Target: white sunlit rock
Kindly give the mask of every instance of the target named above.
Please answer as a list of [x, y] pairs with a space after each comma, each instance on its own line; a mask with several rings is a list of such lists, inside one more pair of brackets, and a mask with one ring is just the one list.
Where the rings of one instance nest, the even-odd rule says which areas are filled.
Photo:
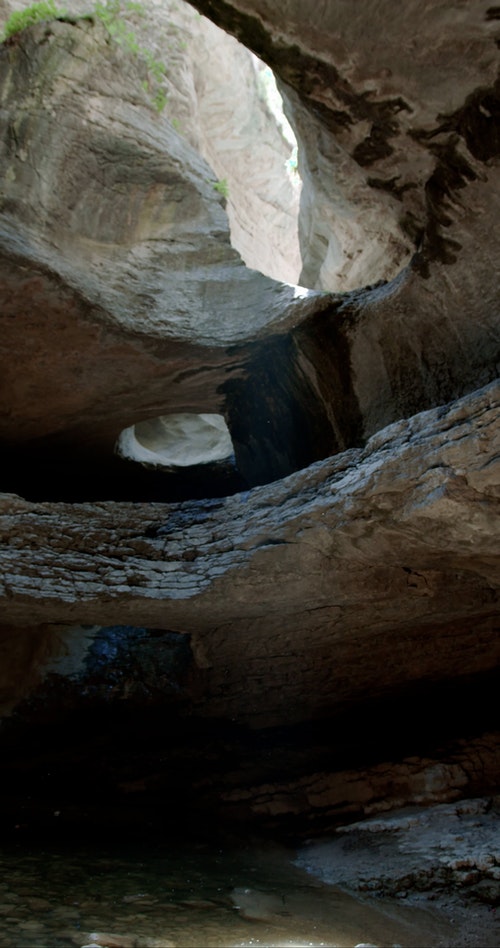
[[233, 448], [231, 437], [223, 416], [215, 413], [200, 414], [188, 413], [178, 413], [145, 420], [125, 429], [121, 432], [115, 449], [120, 456], [143, 464], [171, 468], [190, 466], [221, 461], [232, 456]]

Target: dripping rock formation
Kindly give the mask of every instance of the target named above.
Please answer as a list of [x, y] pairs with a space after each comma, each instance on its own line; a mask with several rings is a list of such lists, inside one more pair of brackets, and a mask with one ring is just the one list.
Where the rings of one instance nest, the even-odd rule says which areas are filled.
[[[263, 0], [194, 0], [171, 20], [182, 38], [163, 80], [151, 73], [151, 56], [161, 57], [161, 12], [152, 2], [139, 29], [150, 60], [115, 42], [95, 12], [78, 4], [57, 18], [30, 26], [0, 45], [0, 219], [2, 492], [1, 496], [2, 826], [50, 823], [55, 797], [67, 823], [171, 825], [186, 813], [288, 833], [314, 832], [408, 803], [438, 804], [499, 791], [500, 767], [497, 756], [499, 661], [500, 334], [497, 265], [500, 250], [499, 9], [484, 2], [401, 3], [343, 2], [269, 4]], [[298, 144], [302, 185], [297, 235], [292, 234], [294, 192], [285, 176], [259, 258], [245, 241], [272, 199], [242, 195], [252, 139], [240, 109], [236, 41], [244, 45], [243, 85], [259, 74], [248, 49], [274, 70]], [[280, 133], [253, 90], [248, 99], [264, 152], [255, 143], [257, 178], [285, 163]], [[205, 54], [210, 65], [229, 45], [220, 87], [203, 73]], [[232, 163], [237, 183], [227, 196], [221, 182]], [[301, 277], [286, 268], [300, 243]], [[138, 453], [117, 452], [124, 431]], [[224, 433], [223, 451], [208, 435]], [[237, 218], [247, 247], [237, 246]], [[227, 131], [234, 96], [235, 130]], [[211, 449], [200, 457], [202, 431]], [[168, 89], [166, 108], [154, 97]]]

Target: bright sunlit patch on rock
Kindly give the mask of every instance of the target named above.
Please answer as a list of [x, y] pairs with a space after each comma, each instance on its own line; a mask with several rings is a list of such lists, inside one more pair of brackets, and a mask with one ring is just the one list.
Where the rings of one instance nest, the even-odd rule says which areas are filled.
[[202, 414], [186, 413], [178, 413], [145, 420], [122, 431], [116, 445], [116, 452], [123, 457], [146, 465], [176, 468], [216, 462], [230, 458], [234, 453], [231, 437], [225, 421], [222, 415], [213, 413]]
[[299, 285], [291, 284], [287, 284], [293, 287], [294, 291], [294, 299], [301, 298], [305, 298], [314, 295], [314, 291], [308, 289]]

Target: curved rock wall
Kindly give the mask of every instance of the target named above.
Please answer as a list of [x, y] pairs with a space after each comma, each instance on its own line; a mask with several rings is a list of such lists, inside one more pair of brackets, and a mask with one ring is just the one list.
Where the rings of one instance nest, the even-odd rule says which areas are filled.
[[[248, 266], [276, 279], [293, 284], [298, 283], [301, 265], [298, 237], [298, 221], [300, 188], [299, 179], [287, 173], [286, 163], [291, 150], [260, 90], [254, 57], [232, 37], [198, 14], [186, 3], [173, 0], [146, 0], [135, 13], [122, 4], [120, 20], [132, 33], [138, 46], [148, 51], [166, 70], [160, 84], [163, 107], [155, 123], [171, 126], [204, 157], [214, 172], [207, 175], [211, 180], [221, 181], [231, 228], [231, 242]], [[70, 0], [55, 6], [75, 16], [82, 16], [93, 12], [92, 0]], [[0, 23], [5, 22], [11, 11], [23, 9], [26, 5], [22, 0], [4, 0], [0, 7]], [[152, 82], [152, 98], [158, 87]]]
[[[434, 241], [431, 201], [446, 199], [448, 173], [430, 190], [425, 183], [434, 176], [447, 153], [459, 178], [463, 159], [449, 155], [455, 144], [454, 129], [456, 118], [477, 90], [494, 96], [498, 70], [498, 20], [489, 2], [450, 4], [404, 0], [395, 16], [393, 3], [364, 0], [355, 7], [341, 0], [327, 0], [311, 8], [300, 0], [291, 0], [279, 9], [262, 0], [191, 0], [192, 4], [235, 35], [271, 65], [284, 84], [292, 88], [289, 117], [300, 138], [304, 177], [301, 247], [304, 264], [302, 280], [308, 285], [345, 290], [395, 276], [415, 246]], [[495, 124], [496, 107], [486, 108], [479, 119], [465, 123], [478, 138], [488, 137]], [[446, 227], [446, 213], [443, 208], [438, 225]], [[382, 271], [377, 271], [377, 258], [385, 257]]]

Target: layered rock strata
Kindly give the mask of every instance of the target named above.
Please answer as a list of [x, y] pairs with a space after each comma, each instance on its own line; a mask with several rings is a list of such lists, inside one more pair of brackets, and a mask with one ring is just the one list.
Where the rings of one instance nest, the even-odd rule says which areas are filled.
[[[216, 707], [245, 717], [278, 715], [289, 721], [297, 701], [300, 711], [379, 690], [403, 680], [442, 676], [494, 667], [498, 659], [495, 649], [499, 459], [498, 388], [496, 383], [446, 409], [435, 409], [379, 432], [363, 448], [349, 451], [266, 487], [225, 499], [191, 502], [183, 506], [103, 503], [96, 505], [33, 504], [11, 495], [3, 495], [2, 574], [10, 615], [17, 623], [84, 620], [95, 623], [145, 624], [191, 630], [215, 678], [224, 667], [224, 680], [213, 688]], [[272, 675], [277, 687], [272, 712], [262, 704], [262, 674], [257, 663], [265, 662], [269, 702], [273, 698]], [[255, 709], [252, 700], [252, 663], [255, 667]], [[241, 704], [242, 673], [245, 679], [244, 700]]]

